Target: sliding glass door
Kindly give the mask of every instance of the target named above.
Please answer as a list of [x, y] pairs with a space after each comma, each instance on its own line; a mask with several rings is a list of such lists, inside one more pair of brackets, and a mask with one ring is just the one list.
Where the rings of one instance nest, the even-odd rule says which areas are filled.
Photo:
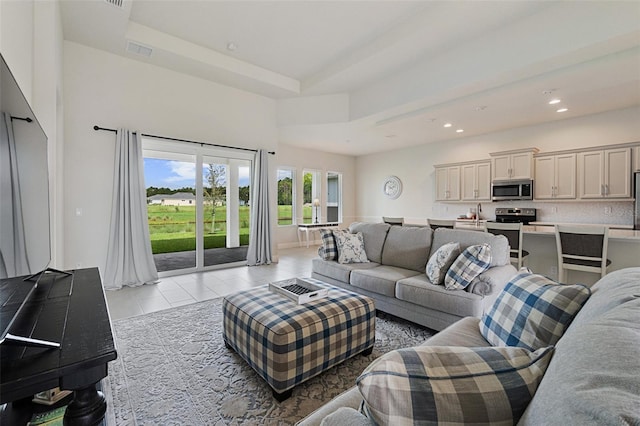
[[203, 227], [204, 267], [244, 261], [246, 257], [249, 240], [250, 208], [249, 202], [251, 161], [238, 159], [203, 156]]
[[245, 263], [249, 237], [250, 179], [252, 165], [251, 154], [238, 153], [237, 158], [229, 156], [229, 152], [193, 145], [147, 139], [143, 139], [143, 150], [148, 214], [151, 243], [157, 270], [162, 273], [188, 272], [224, 266], [235, 263]]

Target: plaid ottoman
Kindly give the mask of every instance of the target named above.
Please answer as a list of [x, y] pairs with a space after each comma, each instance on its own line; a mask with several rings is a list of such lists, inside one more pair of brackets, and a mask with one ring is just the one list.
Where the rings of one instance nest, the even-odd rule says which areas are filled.
[[275, 398], [280, 401], [289, 397], [295, 386], [359, 353], [371, 354], [375, 340], [375, 308], [373, 299], [335, 287], [318, 280], [305, 278], [305, 280], [330, 289], [327, 297], [300, 305], [283, 296], [270, 291], [267, 285], [225, 296], [223, 303], [223, 334], [225, 345], [235, 351], [271, 386]]

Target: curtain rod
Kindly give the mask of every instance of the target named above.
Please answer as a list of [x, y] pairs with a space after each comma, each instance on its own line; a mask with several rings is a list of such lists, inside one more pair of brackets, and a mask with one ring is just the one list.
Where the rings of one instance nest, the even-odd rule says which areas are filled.
[[29, 117], [24, 118], [20, 117], [17, 117], [11, 116], [11, 119], [14, 120], [20, 120], [25, 121], [29, 123], [31, 123], [33, 120]]
[[[173, 141], [184, 142], [189, 143], [198, 144], [202, 146], [210, 146], [222, 148], [240, 150], [253, 152], [257, 152], [259, 150], [254, 149], [239, 147], [229, 146], [204, 142], [193, 141], [191, 140], [181, 139], [163, 136], [154, 135], [141, 133], [141, 136], [151, 137], [161, 139]], [[94, 125], [93, 128], [96, 131], [100, 130], [114, 132], [114, 133], [118, 132], [115, 129], [105, 128]], [[274, 155], [276, 153], [271, 151], [267, 153]]]

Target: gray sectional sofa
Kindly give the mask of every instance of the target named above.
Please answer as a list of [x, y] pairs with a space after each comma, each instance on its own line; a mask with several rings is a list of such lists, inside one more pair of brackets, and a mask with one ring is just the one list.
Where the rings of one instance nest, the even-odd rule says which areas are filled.
[[[324, 260], [319, 257], [312, 260], [312, 277], [320, 280], [374, 298], [377, 309], [436, 330], [441, 330], [464, 317], [480, 317], [493, 303], [498, 294], [517, 271], [510, 263], [508, 242], [505, 237], [482, 232], [439, 228], [434, 231], [428, 227], [394, 226], [383, 223], [373, 223], [355, 222], [348, 227], [351, 233], [363, 233], [365, 250], [370, 263], [359, 263], [341, 264], [334, 260]], [[426, 264], [432, 254], [440, 247], [448, 242], [459, 242], [461, 251], [472, 245], [486, 243], [490, 245], [492, 257], [491, 267], [480, 275], [465, 290], [447, 290], [443, 285], [432, 285], [425, 272]]]
[[[604, 277], [591, 288], [592, 294], [555, 346], [553, 356], [531, 400], [517, 424], [522, 426], [537, 425], [557, 426], [574, 425], [640, 425], [640, 329], [640, 268], [629, 268], [612, 272]], [[354, 386], [297, 423], [301, 426], [374, 425], [371, 421], [358, 411], [363, 399], [358, 388]], [[485, 347], [491, 346], [479, 332], [479, 319], [469, 317], [461, 320], [427, 340], [422, 346]]]

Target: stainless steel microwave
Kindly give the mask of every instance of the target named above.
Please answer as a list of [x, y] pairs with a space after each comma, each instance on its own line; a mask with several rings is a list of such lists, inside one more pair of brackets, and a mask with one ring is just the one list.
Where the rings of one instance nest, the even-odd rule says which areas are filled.
[[520, 200], [533, 200], [533, 180], [511, 180], [509, 181], [493, 181], [491, 187], [493, 201]]

